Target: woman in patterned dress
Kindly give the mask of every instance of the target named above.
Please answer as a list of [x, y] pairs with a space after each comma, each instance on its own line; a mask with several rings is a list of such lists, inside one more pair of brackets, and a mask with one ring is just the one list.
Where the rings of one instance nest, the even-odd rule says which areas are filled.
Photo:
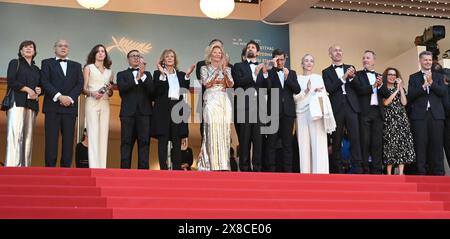
[[203, 139], [198, 164], [198, 170], [221, 171], [230, 171], [230, 159], [229, 155], [230, 149], [230, 125], [232, 122], [232, 109], [230, 100], [225, 89], [232, 87], [234, 83], [231, 74], [231, 70], [228, 66], [228, 60], [222, 47], [218, 45], [212, 45], [206, 49], [206, 65], [201, 67], [201, 82], [206, 88], [203, 98], [203, 118], [205, 122], [203, 130]]
[[409, 164], [415, 161], [415, 154], [412, 135], [405, 107], [407, 103], [406, 95], [401, 78], [400, 72], [396, 69], [390, 67], [385, 70], [383, 74], [383, 80], [391, 94], [387, 99], [384, 99], [385, 110], [386, 115], [383, 130], [383, 161], [387, 168], [387, 174], [391, 176], [392, 166], [397, 164], [399, 168], [399, 175], [403, 175], [404, 167], [405, 164]]

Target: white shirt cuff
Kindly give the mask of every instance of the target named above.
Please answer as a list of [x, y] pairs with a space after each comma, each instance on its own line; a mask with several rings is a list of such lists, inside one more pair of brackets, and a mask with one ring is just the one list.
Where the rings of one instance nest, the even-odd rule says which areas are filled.
[[63, 95], [59, 92], [53, 97], [53, 101], [56, 102], [58, 101], [59, 96]]
[[73, 99], [69, 96], [68, 95], [69, 100], [70, 98], [71, 104], [75, 104], [74, 103]]
[[185, 75], [185, 80], [190, 80], [190, 77], [187, 77], [187, 75]]
[[147, 75], [144, 73], [141, 77], [141, 79], [143, 82], [147, 79]]
[[267, 79], [269, 75], [267, 74], [269, 73], [263, 73], [263, 77], [266, 79]]
[[166, 81], [166, 75], [165, 74], [161, 74], [159, 78], [161, 82], [162, 81]]

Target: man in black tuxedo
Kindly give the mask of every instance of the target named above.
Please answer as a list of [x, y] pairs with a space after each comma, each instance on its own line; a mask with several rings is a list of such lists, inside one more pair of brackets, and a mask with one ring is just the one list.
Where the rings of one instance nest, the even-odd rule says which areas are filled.
[[[374, 71], [375, 67], [376, 53], [370, 50], [365, 50], [363, 57], [363, 62], [364, 70], [356, 72], [354, 80], [357, 90], [360, 108], [360, 132], [361, 144], [362, 164], [364, 173], [378, 174], [382, 174], [382, 153], [383, 147], [382, 143], [383, 133], [383, 125], [385, 116], [384, 109], [383, 98], [388, 98], [390, 94], [383, 82], [382, 75]], [[372, 161], [372, 165], [369, 165], [369, 156], [371, 156]]]
[[431, 71], [432, 61], [432, 53], [428, 51], [420, 52], [419, 59], [421, 67], [420, 71], [411, 75], [409, 79], [408, 96], [408, 102], [411, 106], [411, 111], [410, 116], [412, 129], [415, 145], [416, 156], [417, 174], [424, 176], [427, 172], [426, 166], [428, 166], [428, 172], [433, 175], [444, 175], [444, 163], [443, 148], [445, 111], [444, 110], [443, 102], [447, 89], [444, 83], [443, 75]]
[[69, 46], [67, 40], [59, 40], [54, 44], [55, 53], [55, 57], [43, 60], [41, 64], [41, 70], [42, 74], [41, 81], [45, 94], [43, 106], [43, 112], [45, 115], [45, 167], [56, 167], [58, 151], [58, 139], [60, 131], [62, 138], [62, 151], [60, 167], [71, 167], [72, 161], [75, 126], [76, 119], [78, 112], [78, 98], [82, 91], [83, 85], [83, 77], [81, 64], [74, 61], [68, 60]]
[[132, 152], [136, 139], [138, 143], [138, 169], [149, 169], [149, 158], [150, 130], [152, 110], [151, 98], [154, 88], [153, 80], [151, 73], [145, 70], [146, 63], [144, 61], [138, 50], [131, 50], [127, 55], [129, 68], [117, 73], [117, 84], [121, 100], [120, 121], [121, 119], [121, 168], [131, 169]]
[[[280, 137], [282, 144], [283, 163], [282, 172], [292, 172], [293, 170], [292, 166], [293, 154], [292, 140], [294, 121], [296, 117], [296, 110], [293, 95], [300, 93], [300, 87], [297, 80], [297, 75], [295, 71], [287, 69], [284, 65], [286, 61], [286, 54], [281, 49], [275, 49], [272, 53], [273, 60], [272, 61], [274, 65], [272, 69], [268, 70], [265, 66], [262, 68], [265, 87], [268, 89], [268, 114], [273, 118], [277, 118], [279, 122], [279, 127], [276, 133], [268, 135], [267, 143], [269, 148], [268, 152], [268, 156], [266, 164], [268, 171], [273, 172], [276, 170], [276, 159], [277, 141]], [[277, 109], [271, 109], [271, 101], [278, 101]], [[278, 99], [273, 98], [272, 94], [273, 94], [272, 90], [278, 90], [279, 94]]]
[[[262, 143], [263, 137], [261, 133], [261, 122], [259, 119], [259, 112], [260, 108], [258, 100], [259, 89], [264, 87], [261, 68], [262, 70], [264, 63], [258, 64], [256, 59], [259, 54], [260, 48], [259, 44], [251, 39], [246, 46], [246, 60], [243, 62], [234, 64], [232, 71], [237, 98], [235, 99], [236, 113], [237, 120], [235, 121], [236, 129], [240, 132], [238, 136], [240, 148], [240, 152], [239, 165], [240, 171], [255, 171], [260, 172], [262, 165]], [[252, 149], [252, 159], [250, 164], [250, 149]]]
[[449, 167], [450, 165], [450, 81], [448, 77], [449, 76], [446, 76], [446, 80], [447, 92], [446, 96], [444, 100], [444, 104], [446, 109], [446, 117], [445, 124], [444, 129], [445, 127], [444, 138], [444, 147], [445, 153]]
[[355, 68], [351, 65], [347, 65], [342, 63], [343, 52], [341, 47], [337, 45], [334, 45], [329, 48], [329, 55], [332, 61], [332, 65], [322, 71], [322, 74], [326, 90], [329, 94], [333, 112], [336, 123], [336, 130], [332, 136], [332, 156], [330, 159], [330, 173], [344, 173], [342, 166], [342, 158], [341, 147], [344, 129], [345, 127], [347, 130], [351, 146], [350, 155], [350, 161], [353, 167], [352, 171], [355, 173], [362, 173], [361, 162], [360, 134], [359, 131], [359, 120], [358, 115], [360, 111], [360, 108], [357, 94], [355, 89], [356, 83], [353, 79], [355, 72]]

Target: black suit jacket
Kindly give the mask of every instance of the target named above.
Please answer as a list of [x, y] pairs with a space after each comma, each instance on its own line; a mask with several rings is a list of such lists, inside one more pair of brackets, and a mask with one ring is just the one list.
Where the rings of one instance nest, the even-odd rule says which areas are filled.
[[144, 72], [147, 76], [146, 80], [143, 83], [140, 79], [138, 84], [136, 84], [133, 73], [129, 68], [125, 70], [117, 73], [117, 83], [119, 91], [119, 95], [121, 96], [121, 104], [120, 117], [128, 117], [135, 116], [135, 114], [139, 112], [142, 115], [152, 115], [152, 110], [151, 97], [154, 90], [154, 84], [151, 73], [147, 71]]
[[14, 59], [9, 62], [7, 73], [7, 81], [8, 89], [12, 89], [14, 92], [14, 101], [17, 107], [25, 107], [31, 109], [35, 111], [39, 111], [39, 104], [37, 100], [28, 99], [28, 94], [19, 90], [26, 86], [34, 90], [36, 87], [40, 86], [41, 73], [38, 67], [33, 62], [30, 66], [24, 58], [20, 59], [21, 60]]
[[[354, 79], [354, 84], [357, 91], [359, 101], [360, 111], [361, 109], [360, 115], [364, 116], [368, 114], [370, 108], [371, 96], [373, 92], [372, 86], [369, 81], [366, 71], [362, 70], [357, 72], [356, 73]], [[385, 116], [383, 98], [388, 98], [391, 94], [384, 83], [377, 91], [377, 95], [380, 113], [383, 120]], [[377, 72], [376, 75], [380, 75]]]
[[[42, 61], [41, 67], [42, 75], [41, 82], [45, 94], [43, 108], [43, 112], [71, 114], [77, 115], [78, 111], [78, 98], [82, 91], [83, 87], [83, 77], [81, 64], [70, 60], [67, 61], [67, 68], [66, 75], [64, 75], [61, 65], [55, 58], [50, 58]], [[58, 92], [65, 96], [69, 96], [75, 103], [68, 107], [60, 105], [59, 101], [54, 102], [53, 99]]]
[[[232, 71], [232, 75], [234, 82], [234, 89], [241, 88], [245, 91], [249, 89], [255, 89], [258, 93], [257, 97], [255, 94], [250, 94], [245, 97], [245, 103], [239, 102], [238, 101], [236, 105], [237, 109], [242, 110], [242, 109], [249, 110], [249, 102], [254, 102], [255, 99], [258, 105], [258, 96], [261, 92], [258, 92], [260, 88], [264, 88], [268, 84], [264, 84], [264, 80], [262, 71], [260, 71], [255, 82], [252, 75], [253, 75], [251, 70], [250, 65], [246, 60], [245, 62], [237, 63], [233, 66]], [[252, 99], [252, 101], [249, 100], [250, 96]]]
[[[341, 107], [343, 103], [344, 97], [343, 92], [341, 87], [343, 83], [338, 77], [333, 66], [331, 65], [322, 71], [322, 74], [326, 90], [329, 94], [333, 112], [338, 112], [342, 110]], [[347, 83], [345, 84], [345, 88], [347, 96], [348, 101], [354, 112], [359, 113], [360, 109], [358, 98], [355, 88], [355, 84], [354, 80], [350, 81], [347, 78]], [[351, 65], [344, 64], [344, 74]]]
[[282, 87], [279, 77], [275, 68], [273, 68], [268, 71], [268, 79], [264, 79], [264, 85], [268, 90], [268, 114], [272, 116], [271, 107], [271, 99], [272, 101], [271, 89], [279, 89], [279, 112], [272, 112], [276, 114], [274, 115], [283, 116], [283, 115], [296, 118], [296, 111], [295, 104], [293, 96], [294, 94], [298, 94], [301, 90], [297, 80], [297, 75], [295, 71], [289, 69], [289, 73], [284, 83], [284, 87]]
[[446, 114], [447, 118], [450, 117], [450, 83], [448, 86], [447, 84], [447, 89], [446, 96], [443, 100], [443, 103], [446, 110]]
[[[171, 114], [171, 110], [169, 107], [169, 97], [168, 99], [169, 85], [168, 80], [162, 81], [160, 79], [160, 71], [156, 70], [154, 73], [155, 89], [154, 100], [154, 113], [152, 119], [152, 136], [168, 135], [169, 133], [170, 122], [172, 121]], [[185, 79], [186, 74], [181, 71], [177, 71], [177, 76], [180, 88], [184, 88], [185, 90], [189, 90], [190, 85], [190, 81]], [[188, 124], [184, 121], [179, 124], [178, 132], [181, 138], [188, 137], [189, 132], [188, 128]], [[183, 95], [180, 95], [178, 102], [184, 103], [183, 99]], [[185, 112], [181, 108], [180, 115]], [[189, 117], [190, 113], [187, 114]]]
[[427, 91], [422, 88], [424, 81], [423, 73], [420, 71], [410, 76], [409, 80], [408, 93], [408, 102], [410, 105], [410, 116], [411, 120], [417, 120], [424, 119], [426, 114], [427, 104], [428, 100], [430, 103], [431, 111], [433, 118], [438, 120], [445, 119], [445, 114], [443, 102], [447, 89], [443, 81], [443, 75], [436, 73], [432, 73], [433, 82], [429, 89], [429, 94], [427, 94]]

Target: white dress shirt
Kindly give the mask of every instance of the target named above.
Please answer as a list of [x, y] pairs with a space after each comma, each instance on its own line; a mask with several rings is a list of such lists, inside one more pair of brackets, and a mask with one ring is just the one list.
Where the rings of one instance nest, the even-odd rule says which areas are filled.
[[370, 105], [373, 105], [378, 106], [379, 104], [378, 100], [377, 91], [378, 89], [375, 87], [373, 87], [376, 81], [376, 74], [369, 71], [370, 72], [366, 72], [366, 74], [369, 80], [369, 83], [372, 87], [372, 91]]
[[[427, 80], [426, 75], [424, 71], [422, 71], [424, 80], [424, 83], [428, 81]], [[427, 112], [431, 107], [429, 100], [428, 99], [427, 106]], [[429, 94], [429, 86], [427, 86], [426, 89], [428, 96]]]
[[282, 69], [281, 71], [277, 71], [277, 74], [280, 80], [280, 81], [282, 88], [284, 88], [285, 78], [284, 72]]
[[251, 69], [252, 75], [254, 81], [255, 83], [257, 78], [256, 73], [256, 69], [257, 65], [255, 64], [251, 64], [249, 63], [253, 61], [249, 60], [247, 60], [247, 62], [248, 62]]
[[[347, 81], [343, 80], [344, 70], [343, 65], [340, 65], [343, 67], [339, 67], [335, 68], [334, 69], [338, 77], [343, 83], [343, 85], [341, 87], [344, 95], [346, 95], [346, 93], [345, 86], [346, 82]], [[335, 67], [334, 63], [333, 66], [334, 67]]]
[[[66, 76], [67, 72], [67, 61], [66, 62], [63, 61], [59, 62], [59, 63], [62, 69], [64, 76]], [[59, 91], [58, 94], [57, 92], [53, 98], [53, 101], [56, 102], [58, 101], [58, 98], [62, 95]], [[72, 104], [74, 104], [73, 98], [69, 97], [71, 101]], [[55, 57], [56, 61], [63, 58]], [[67, 60], [69, 59], [67, 58], [64, 59]]]
[[167, 75], [169, 87], [168, 96], [170, 99], [177, 100], [179, 99], [180, 89], [180, 87], [178, 79], [176, 72], [175, 73]]

